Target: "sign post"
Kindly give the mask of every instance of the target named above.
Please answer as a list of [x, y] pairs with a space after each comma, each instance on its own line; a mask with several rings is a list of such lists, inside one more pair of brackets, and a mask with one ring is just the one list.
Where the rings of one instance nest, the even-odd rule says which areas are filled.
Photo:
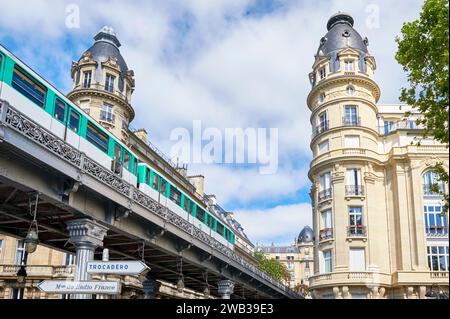
[[87, 263], [87, 273], [92, 274], [105, 274], [128, 275], [140, 275], [146, 271], [151, 270], [146, 264], [141, 261], [91, 261]]
[[44, 280], [37, 286], [41, 291], [49, 293], [62, 294], [104, 294], [113, 295], [121, 293], [121, 283], [117, 282], [88, 281], [64, 281]]

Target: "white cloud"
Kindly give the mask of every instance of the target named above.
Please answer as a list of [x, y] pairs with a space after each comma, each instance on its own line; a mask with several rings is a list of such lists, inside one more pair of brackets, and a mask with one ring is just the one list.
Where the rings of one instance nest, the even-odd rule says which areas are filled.
[[267, 209], [239, 210], [236, 211], [236, 217], [244, 227], [246, 233], [253, 242], [257, 242], [268, 245], [275, 241], [277, 244], [292, 244], [294, 240], [299, 234], [303, 227], [307, 225], [312, 226], [312, 216], [311, 205], [307, 203], [300, 203], [289, 205], [281, 205], [274, 208]]

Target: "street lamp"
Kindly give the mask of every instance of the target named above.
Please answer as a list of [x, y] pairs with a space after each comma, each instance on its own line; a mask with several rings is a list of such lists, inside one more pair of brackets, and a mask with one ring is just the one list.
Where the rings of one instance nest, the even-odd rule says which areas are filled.
[[182, 293], [185, 287], [184, 281], [183, 277], [182, 268], [183, 259], [181, 257], [180, 259], [180, 269], [179, 267], [180, 274], [179, 279], [176, 286], [179, 293]]
[[25, 280], [25, 279], [27, 276], [26, 268], [24, 264], [23, 263], [20, 267], [20, 268], [17, 273], [17, 280], [19, 283], [23, 283]]
[[25, 251], [30, 254], [35, 252], [37, 248], [38, 242], [39, 244], [37, 223], [34, 219], [31, 225], [28, 232], [26, 237], [24, 241], [25, 245]]

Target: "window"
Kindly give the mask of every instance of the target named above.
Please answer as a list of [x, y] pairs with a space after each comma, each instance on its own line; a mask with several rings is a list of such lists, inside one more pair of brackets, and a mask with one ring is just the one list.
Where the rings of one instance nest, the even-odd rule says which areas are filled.
[[79, 105], [83, 112], [87, 113], [85, 114], [90, 114], [90, 100], [83, 100], [79, 102]]
[[443, 182], [439, 180], [439, 176], [437, 172], [432, 170], [425, 173], [424, 173], [422, 178], [423, 184], [423, 191], [424, 195], [432, 195], [436, 196], [442, 195], [439, 193], [444, 193], [444, 184]]
[[394, 121], [384, 121], [384, 134], [388, 134], [393, 131], [394, 131], [395, 123]]
[[229, 242], [231, 242], [232, 238], [232, 234], [230, 230], [226, 229], [225, 230], [225, 239]]
[[353, 195], [360, 196], [364, 195], [364, 191], [363, 187], [361, 183], [361, 173], [360, 169], [353, 168], [351, 169], [347, 169], [346, 176], [346, 195]]
[[24, 288], [13, 288], [12, 290], [11, 299], [23, 299], [24, 295]]
[[193, 211], [193, 204], [191, 200], [185, 197], [184, 208], [188, 214], [192, 215]]
[[428, 265], [431, 271], [448, 271], [449, 269], [449, 253], [448, 246], [442, 246], [444, 245], [440, 246], [428, 246], [427, 249], [428, 261]]
[[105, 121], [110, 123], [114, 123], [115, 115], [114, 117], [113, 111], [113, 107], [111, 104], [105, 103], [104, 104], [101, 111], [100, 117], [102, 121]]
[[153, 189], [158, 190], [159, 190], [159, 176], [156, 174], [153, 175], [152, 187]]
[[349, 86], [349, 88], [348, 86], [346, 90], [347, 94], [347, 95], [352, 96], [354, 95], [354, 91], [355, 91], [353, 87]]
[[328, 123], [327, 114], [326, 112], [322, 112], [318, 117], [318, 125], [317, 132], [318, 134], [323, 132], [327, 130], [328, 130]]
[[447, 218], [446, 214], [442, 214], [442, 207], [439, 205], [426, 205], [424, 206], [426, 234], [448, 234], [448, 229]]
[[345, 60], [344, 63], [344, 67], [345, 71], [354, 71], [355, 67], [354, 69], [354, 61], [352, 60]]
[[91, 84], [92, 74], [92, 72], [91, 71], [87, 71], [82, 74], [84, 74], [83, 87], [85, 88], [89, 88]]
[[348, 234], [349, 236], [354, 235], [365, 235], [363, 224], [362, 207], [349, 207], [349, 230]]
[[344, 137], [344, 147], [347, 148], [360, 148], [360, 137], [357, 135], [347, 135], [345, 136]]
[[326, 97], [325, 93], [320, 93], [320, 97], [318, 98], [320, 98], [320, 102], [323, 103], [324, 102]]
[[58, 120], [62, 122], [66, 121], [65, 120], [65, 113], [66, 105], [61, 101], [57, 98], [55, 101], [54, 117]]
[[329, 140], [327, 140], [319, 144], [319, 154], [323, 154], [329, 151]]
[[160, 178], [161, 182], [160, 183], [160, 193], [162, 194], [166, 194], [167, 185], [167, 181], [162, 178]]
[[224, 228], [223, 224], [222, 224], [219, 222], [217, 222], [217, 233], [223, 236], [224, 234]]
[[322, 215], [322, 219], [323, 229], [332, 229], [332, 213], [331, 209], [327, 209], [321, 213]]
[[[2, 252], [3, 240], [0, 239], [0, 259], [2, 255]], [[0, 64], [1, 62], [1, 54], [0, 56]]]
[[13, 88], [15, 89], [31, 100], [33, 102], [39, 106], [43, 108], [45, 104], [47, 89], [25, 73], [23, 70], [16, 66], [14, 69], [12, 83]]
[[70, 114], [69, 124], [69, 128], [73, 130], [74, 132], [78, 133], [79, 128], [80, 118], [79, 114], [72, 110]]
[[216, 222], [215, 218], [210, 215], [208, 215], [207, 222], [208, 227], [212, 229], [214, 229], [215, 228], [215, 224]]
[[145, 183], [148, 185], [150, 185], [150, 170], [147, 168], [145, 168], [146, 175], [145, 176]]
[[24, 240], [19, 240], [17, 241], [16, 252], [16, 257], [15, 264], [18, 265], [22, 265], [24, 261], [25, 247]]
[[108, 144], [109, 138], [106, 134], [102, 132], [90, 122], [88, 122], [86, 136], [87, 140], [96, 146], [105, 153], [109, 152], [108, 151]]
[[320, 182], [321, 190], [326, 190], [331, 188], [331, 176], [330, 172], [327, 172], [320, 176]]
[[76, 259], [76, 255], [67, 253], [65, 253], [65, 256], [64, 265], [67, 266], [75, 265]]
[[198, 207], [197, 208], [196, 218], [202, 222], [206, 221], [205, 220], [205, 212], [202, 208]]
[[129, 170], [130, 168], [131, 159], [131, 155], [127, 152], [125, 152], [123, 165], [125, 169]]
[[350, 248], [349, 255], [349, 259], [350, 271], [366, 271], [365, 254], [365, 249], [363, 248]]
[[345, 106], [344, 123], [345, 126], [355, 126], [359, 125], [359, 120], [357, 112], [357, 107], [355, 106]]
[[323, 68], [319, 70], [319, 73], [320, 79], [324, 79], [326, 76], [326, 70], [327, 69]]
[[169, 198], [178, 205], [180, 205], [181, 201], [181, 192], [173, 186], [171, 186], [170, 189], [170, 194]]
[[327, 250], [329, 251], [324, 251], [323, 253], [324, 269], [323, 269], [325, 273], [329, 273], [332, 272], [332, 255], [331, 250]]
[[105, 86], [105, 90], [110, 92], [114, 93], [114, 85], [115, 77], [109, 74], [107, 74], [106, 77]]

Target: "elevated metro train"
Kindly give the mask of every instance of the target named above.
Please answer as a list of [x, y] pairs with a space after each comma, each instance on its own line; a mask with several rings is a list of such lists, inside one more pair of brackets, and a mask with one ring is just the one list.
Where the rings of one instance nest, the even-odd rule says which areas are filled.
[[5, 100], [18, 110], [43, 127], [96, 161], [101, 165], [119, 175], [126, 181], [206, 233], [233, 250], [235, 241], [235, 234], [232, 229], [220, 221], [220, 217], [211, 212], [205, 205], [192, 194], [186, 194], [178, 189], [163, 173], [145, 163], [140, 161], [136, 154], [129, 148], [55, 88], [0, 44], [0, 99]]

